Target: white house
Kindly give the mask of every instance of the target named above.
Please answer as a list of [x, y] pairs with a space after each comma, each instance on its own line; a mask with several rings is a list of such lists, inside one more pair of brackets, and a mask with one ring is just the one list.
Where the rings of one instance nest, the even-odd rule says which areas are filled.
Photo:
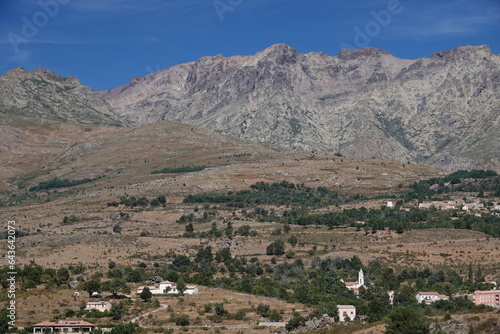
[[358, 281], [354, 282], [345, 282], [341, 279], [342, 283], [343, 281], [344, 283], [348, 289], [354, 291], [354, 292], [357, 296], [359, 293], [359, 288], [365, 284], [364, 279], [364, 274], [362, 269], [360, 269], [358, 276]]
[[153, 294], [176, 294], [181, 293], [177, 290], [177, 286], [176, 283], [168, 281], [163, 281], [158, 284], [159, 285], [153, 286], [141, 286], [137, 288], [136, 293], [139, 294], [147, 287], [151, 292]]
[[193, 295], [198, 293], [199, 291], [197, 286], [195, 285], [186, 285], [186, 288], [183, 293], [186, 294]]
[[387, 291], [387, 292], [389, 299], [390, 305], [394, 305], [395, 291], [391, 290], [392, 291]]
[[[339, 320], [341, 322], [343, 322], [347, 320], [353, 321], [355, 319], [356, 315], [356, 310], [355, 306], [351, 305], [337, 305], [338, 310]], [[345, 318], [350, 318], [348, 319]]]
[[110, 302], [105, 301], [102, 301], [98, 302], [87, 302], [84, 310], [87, 311], [91, 311], [96, 310], [101, 312], [108, 311], [110, 310], [112, 305]]
[[418, 303], [423, 303], [424, 301], [427, 305], [428, 304], [441, 300], [449, 300], [449, 297], [445, 295], [442, 295], [436, 292], [418, 292], [415, 297], [416, 297]]

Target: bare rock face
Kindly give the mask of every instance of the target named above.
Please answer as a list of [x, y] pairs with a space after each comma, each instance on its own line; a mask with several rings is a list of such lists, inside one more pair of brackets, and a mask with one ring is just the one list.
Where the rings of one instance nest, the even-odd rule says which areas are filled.
[[76, 77], [65, 78], [43, 68], [29, 72], [20, 67], [7, 72], [0, 77], [0, 112], [71, 123], [78, 123], [110, 125], [121, 125], [120, 117], [113, 112], [105, 100], [89, 87], [82, 85]]
[[341, 50], [338, 55], [332, 57], [322, 53], [301, 54], [285, 44], [277, 44], [252, 56], [216, 57], [204, 57], [195, 62], [180, 65], [140, 78], [134, 78], [128, 85], [100, 93], [117, 113], [129, 120], [141, 124], [165, 120], [181, 121], [237, 137], [297, 150], [330, 150], [357, 157], [377, 157], [422, 163], [450, 170], [475, 167], [486, 168], [499, 168], [500, 161], [500, 56], [492, 54], [488, 46], [462, 46], [449, 51], [438, 52], [431, 57], [412, 60], [399, 59], [380, 49]]

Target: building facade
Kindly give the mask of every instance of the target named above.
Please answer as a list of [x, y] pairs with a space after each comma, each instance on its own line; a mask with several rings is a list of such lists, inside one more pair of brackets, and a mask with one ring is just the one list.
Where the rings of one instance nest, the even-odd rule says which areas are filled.
[[339, 322], [344, 322], [347, 320], [352, 321], [355, 319], [356, 315], [356, 310], [355, 306], [351, 305], [337, 305], [338, 310]]
[[111, 309], [112, 305], [110, 302], [105, 301], [102, 301], [98, 302], [87, 302], [84, 310], [87, 311], [92, 311], [96, 310], [97, 311], [103, 312], [107, 310], [108, 311]]
[[192, 295], [197, 294], [199, 291], [197, 286], [195, 285], [186, 285], [186, 288], [183, 293], [185, 294]]
[[186, 289], [183, 292], [178, 290], [176, 283], [168, 281], [162, 281], [157, 285], [153, 286], [141, 286], [137, 288], [136, 293], [139, 294], [147, 287], [153, 295], [162, 294], [177, 294], [181, 293], [188, 294], [197, 294], [199, 291], [197, 285], [186, 285]]
[[418, 303], [424, 303], [428, 304], [441, 300], [449, 300], [449, 297], [445, 295], [440, 294], [436, 292], [418, 292], [415, 297], [416, 297]]
[[479, 304], [490, 306], [496, 308], [500, 308], [500, 290], [490, 290], [488, 291], [475, 291], [470, 297], [470, 299], [477, 305], [481, 305]]
[[47, 330], [52, 333], [66, 333], [83, 334], [87, 334], [91, 332], [97, 328], [97, 326], [91, 323], [84, 321], [71, 321], [61, 320], [57, 322], [50, 322], [46, 321], [33, 325], [33, 333], [45, 333]]

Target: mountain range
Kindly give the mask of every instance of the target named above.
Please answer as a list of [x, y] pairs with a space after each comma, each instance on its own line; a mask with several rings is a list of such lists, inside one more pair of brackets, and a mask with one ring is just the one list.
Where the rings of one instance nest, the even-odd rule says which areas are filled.
[[488, 46], [462, 46], [414, 60], [400, 59], [383, 50], [369, 47], [355, 50], [342, 49], [336, 57], [317, 52], [302, 54], [286, 44], [276, 44], [254, 55], [226, 57], [219, 55], [176, 66], [134, 79], [124, 86], [97, 92], [83, 85], [74, 77], [64, 78], [44, 69], [29, 72], [19, 67], [0, 76], [0, 112], [73, 123], [125, 126], [139, 126], [164, 120], [182, 122], [238, 138], [276, 145], [288, 150], [337, 152], [347, 156], [367, 158], [373, 157], [425, 164], [447, 170], [475, 168], [500, 168], [500, 56], [493, 54]]

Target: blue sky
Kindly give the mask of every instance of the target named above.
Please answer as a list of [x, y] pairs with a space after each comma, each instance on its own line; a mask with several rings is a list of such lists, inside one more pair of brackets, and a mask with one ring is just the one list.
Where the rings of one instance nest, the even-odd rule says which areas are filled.
[[83, 83], [97, 90], [113, 88], [127, 83], [133, 76], [143, 76], [154, 71], [207, 56], [221, 54], [225, 56], [253, 54], [275, 43], [287, 43], [301, 52], [321, 51], [335, 56], [342, 47], [355, 47], [370, 46], [384, 49], [398, 57], [414, 59], [461, 45], [489, 45], [494, 53], [500, 53], [500, 0], [494, 0], [360, 0], [348, 1], [326, 0], [0, 0], [0, 73], [22, 65], [28, 70], [44, 67], [64, 76], [75, 75]]

